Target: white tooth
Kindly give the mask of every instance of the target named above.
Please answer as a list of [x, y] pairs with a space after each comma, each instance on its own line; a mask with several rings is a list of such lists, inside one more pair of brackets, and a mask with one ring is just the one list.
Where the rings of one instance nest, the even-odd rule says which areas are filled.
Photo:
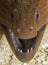
[[29, 49], [26, 51], [29, 52]]
[[31, 48], [31, 52], [33, 49], [34, 48]]
[[22, 50], [19, 51], [22, 53]]

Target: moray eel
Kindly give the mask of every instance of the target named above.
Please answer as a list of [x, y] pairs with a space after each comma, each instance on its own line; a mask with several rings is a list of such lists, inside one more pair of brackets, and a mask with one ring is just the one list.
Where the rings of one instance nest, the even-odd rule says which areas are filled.
[[47, 0], [41, 0], [43, 1], [39, 0], [0, 0], [0, 34], [4, 34], [3, 33], [5, 34], [11, 48], [16, 57], [22, 62], [29, 62], [34, 56], [39, 47], [40, 44], [45, 30], [47, 23], [46, 18], [47, 20], [48, 14], [48, 9], [46, 8], [48, 8], [47, 4]]

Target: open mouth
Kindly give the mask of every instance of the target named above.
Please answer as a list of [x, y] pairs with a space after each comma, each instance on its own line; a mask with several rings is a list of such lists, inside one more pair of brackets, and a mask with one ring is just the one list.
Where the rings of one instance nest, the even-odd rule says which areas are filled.
[[15, 50], [21, 53], [25, 53], [28, 52], [33, 51], [37, 43], [38, 38], [40, 33], [44, 30], [45, 26], [41, 27], [41, 29], [37, 32], [37, 36], [35, 38], [27, 39], [20, 39], [14, 36], [13, 32], [9, 29], [9, 33], [14, 46]]
[[23, 53], [33, 51], [34, 48], [36, 43], [36, 39], [37, 37], [34, 38], [28, 39], [18, 39], [22, 46], [19, 50], [18, 48], [18, 52], [20, 49], [20, 52], [25, 52]]
[[9, 35], [10, 39], [10, 40], [13, 42], [9, 44], [12, 44], [11, 48], [14, 48], [15, 53], [18, 59], [23, 62], [27, 62], [31, 60], [35, 54], [36, 53], [36, 49], [39, 45], [41, 43], [37, 41], [41, 41], [43, 33], [43, 32], [45, 29], [46, 25], [45, 25], [43, 26], [42, 26], [40, 30], [37, 32], [37, 36], [35, 38], [27, 39], [20, 39], [16, 37], [15, 36], [11, 30], [12, 29], [8, 29], [6, 26], [5, 28]]
[[12, 41], [15, 49], [17, 52], [24, 53], [28, 52], [28, 54], [31, 50], [32, 52], [34, 48], [35, 48], [38, 35], [34, 38], [28, 39], [20, 39], [14, 36], [14, 35], [10, 29], [9, 28], [9, 33]]

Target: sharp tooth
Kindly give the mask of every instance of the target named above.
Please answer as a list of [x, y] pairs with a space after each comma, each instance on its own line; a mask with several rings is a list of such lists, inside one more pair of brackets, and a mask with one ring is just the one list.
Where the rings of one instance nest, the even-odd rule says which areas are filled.
[[22, 50], [19, 51], [22, 53]]
[[34, 48], [31, 48], [31, 52], [33, 49]]
[[27, 52], [29, 52], [29, 49], [27, 49]]

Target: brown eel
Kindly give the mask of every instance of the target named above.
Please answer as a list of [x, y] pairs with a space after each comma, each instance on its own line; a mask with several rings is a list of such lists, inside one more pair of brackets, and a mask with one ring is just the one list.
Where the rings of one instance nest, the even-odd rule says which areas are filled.
[[11, 48], [16, 57], [22, 62], [28, 62], [33, 58], [35, 54], [38, 49], [42, 39], [46, 26], [48, 22], [48, 21], [45, 20], [48, 18], [48, 11], [47, 0], [0, 0], [0, 32], [1, 36], [3, 34], [5, 34]]

